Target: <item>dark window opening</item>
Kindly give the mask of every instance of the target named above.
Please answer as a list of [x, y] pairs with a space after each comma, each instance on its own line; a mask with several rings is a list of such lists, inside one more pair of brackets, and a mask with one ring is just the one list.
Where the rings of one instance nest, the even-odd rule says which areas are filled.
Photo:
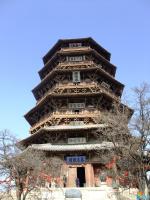
[[74, 110], [75, 114], [79, 114], [80, 110], [76, 110], [78, 109]]

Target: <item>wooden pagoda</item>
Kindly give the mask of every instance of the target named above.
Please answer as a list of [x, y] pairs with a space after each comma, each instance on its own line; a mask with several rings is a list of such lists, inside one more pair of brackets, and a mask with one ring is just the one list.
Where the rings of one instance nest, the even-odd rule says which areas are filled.
[[37, 101], [36, 105], [24, 116], [31, 126], [30, 131], [30, 136], [20, 142], [25, 148], [32, 146], [32, 148], [48, 152], [52, 155], [60, 156], [64, 160], [64, 164], [62, 167], [61, 177], [66, 176], [68, 188], [76, 186], [76, 179], [78, 178], [79, 182], [79, 186], [93, 187], [97, 184], [95, 180], [103, 165], [100, 158], [96, 155], [95, 150], [100, 149], [109, 149], [112, 147], [110, 143], [105, 141], [99, 142], [93, 133], [97, 129], [104, 126], [104, 124], [100, 122], [102, 118], [102, 112], [105, 110], [111, 110], [114, 102], [121, 104], [121, 96], [123, 91], [124, 85], [115, 79], [116, 68], [117, 67], [110, 63], [111, 54], [91, 38], [81, 38], [77, 39], [69, 39], [59, 40], [43, 58], [44, 66], [39, 72], [39, 74], [41, 81], [32, 91], [34, 96]]

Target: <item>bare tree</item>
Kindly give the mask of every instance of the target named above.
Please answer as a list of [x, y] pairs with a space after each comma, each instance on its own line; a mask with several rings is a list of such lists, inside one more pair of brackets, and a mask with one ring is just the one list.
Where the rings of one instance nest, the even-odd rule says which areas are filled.
[[16, 138], [11, 135], [8, 130], [3, 130], [5, 131], [0, 131], [0, 178], [0, 189], [1, 199], [4, 198], [5, 195], [8, 194], [13, 187], [9, 168], [7, 166], [6, 168], [6, 163], [8, 163], [10, 158], [17, 154], [17, 148], [15, 148]]
[[134, 88], [135, 100], [136, 104], [134, 109], [135, 111], [131, 126], [132, 128], [132, 133], [136, 136], [137, 136], [139, 141], [138, 144], [138, 154], [139, 156], [137, 160], [136, 158], [138, 169], [139, 185], [139, 189], [143, 192], [145, 188], [145, 184], [148, 188], [150, 194], [150, 180], [148, 179], [147, 172], [148, 171], [150, 170], [150, 138], [150, 86], [146, 83], [144, 83], [139, 87]]
[[[60, 170], [62, 163], [61, 159], [54, 156], [52, 156], [46, 157], [46, 156], [45, 152], [32, 149], [33, 148], [28, 148], [22, 152], [18, 150], [16, 146], [17, 140], [7, 131], [1, 131], [0, 134], [0, 176], [1, 174], [0, 186], [2, 190], [1, 194], [5, 195], [9, 193], [10, 195], [13, 190], [17, 192], [17, 199], [20, 200], [25, 200], [28, 195], [28, 200], [30, 195], [31, 200], [32, 199], [39, 199], [40, 197], [39, 193], [42, 185], [42, 184], [46, 182], [48, 177], [54, 176], [58, 176], [60, 174]], [[32, 195], [31, 191], [35, 191], [34, 194], [34, 198]]]
[[145, 83], [140, 86], [134, 89], [135, 99], [136, 104], [135, 105], [133, 118], [132, 118], [130, 124], [129, 122], [130, 120], [131, 110], [125, 107], [120, 109], [120, 106], [115, 106], [114, 112], [107, 112], [103, 113], [103, 123], [105, 124], [105, 128], [100, 128], [102, 129], [97, 130], [96, 134], [100, 141], [105, 140], [113, 143], [113, 148], [111, 151], [111, 156], [116, 158], [116, 167], [114, 171], [115, 177], [117, 179], [125, 178], [124, 173], [126, 172], [126, 184], [130, 187], [137, 186], [140, 191], [144, 193], [146, 185], [150, 192], [150, 181], [147, 173], [150, 169], [150, 155], [149, 151], [150, 145], [150, 89], [148, 85]]
[[101, 157], [101, 160], [105, 160], [106, 156], [108, 161], [104, 163], [109, 163], [114, 160], [118, 166], [118, 168], [114, 165], [112, 169], [108, 170], [108, 174], [112, 173], [111, 174], [111, 176], [116, 182], [116, 179], [120, 178], [125, 175], [123, 174], [126, 170], [130, 170], [128, 165], [128, 169], [127, 166], [126, 166], [128, 162], [127, 163], [128, 152], [130, 148], [128, 144], [130, 143], [128, 142], [132, 139], [128, 126], [128, 124], [130, 117], [132, 111], [127, 109], [127, 107], [120, 107], [120, 105], [116, 104], [113, 105], [113, 110], [109, 111], [106, 111], [102, 113], [102, 119], [100, 119], [100, 123], [103, 123], [104, 125], [103, 127], [98, 129], [95, 133], [98, 139], [102, 142], [104, 141], [112, 143], [112, 148], [109, 150], [107, 150], [107, 157], [106, 154], [106, 152], [104, 153], [101, 151], [98, 152]]

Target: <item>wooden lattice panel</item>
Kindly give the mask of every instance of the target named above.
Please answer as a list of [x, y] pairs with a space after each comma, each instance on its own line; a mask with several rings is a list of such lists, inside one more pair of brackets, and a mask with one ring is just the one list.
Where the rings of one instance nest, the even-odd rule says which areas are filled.
[[97, 112], [97, 114], [85, 113], [87, 114], [72, 114], [68, 115], [70, 114], [64, 115], [66, 114], [62, 115], [58, 114], [53, 115], [49, 118], [48, 119], [43, 121], [40, 123], [39, 123], [31, 128], [30, 131], [32, 134], [36, 132], [42, 128], [45, 127], [53, 126], [58, 125], [68, 125], [72, 122], [83, 122], [83, 124], [97, 124], [94, 122], [96, 122], [95, 118], [100, 118], [100, 112]]

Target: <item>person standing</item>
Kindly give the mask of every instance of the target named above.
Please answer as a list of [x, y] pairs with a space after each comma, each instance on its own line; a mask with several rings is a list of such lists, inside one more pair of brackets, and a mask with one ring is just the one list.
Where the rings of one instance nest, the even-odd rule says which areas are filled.
[[78, 177], [76, 179], [76, 187], [80, 187], [80, 181]]
[[67, 178], [65, 174], [63, 177], [63, 186], [66, 187], [67, 183]]

